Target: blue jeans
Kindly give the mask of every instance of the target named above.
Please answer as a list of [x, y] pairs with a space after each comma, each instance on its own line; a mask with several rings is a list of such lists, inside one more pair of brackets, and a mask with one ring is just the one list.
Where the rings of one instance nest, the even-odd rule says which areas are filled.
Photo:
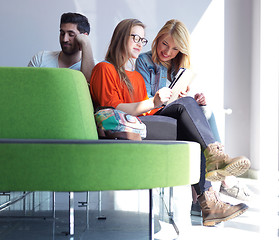
[[221, 141], [218, 130], [216, 122], [214, 113], [213, 112], [208, 120], [210, 126], [214, 137], [217, 142], [221, 142]]
[[[177, 125], [176, 129], [177, 133], [177, 140], [181, 140], [198, 142], [201, 146], [202, 151], [201, 162], [200, 183], [193, 185], [198, 195], [202, 194], [205, 191], [211, 186], [211, 183], [205, 180], [205, 175], [206, 163], [205, 158], [203, 152], [207, 147], [210, 143], [214, 143], [215, 140], [208, 122], [203, 112], [200, 107], [195, 100], [191, 97], [185, 97], [177, 100], [173, 102], [157, 112], [155, 116], [160, 115], [162, 120], [169, 121], [169, 117], [176, 119], [176, 123]], [[141, 117], [141, 119], [144, 123], [144, 117]], [[150, 118], [153, 116], [147, 116]], [[148, 126], [147, 129], [148, 132]]]
[[191, 97], [185, 97], [177, 100], [168, 105], [156, 113], [162, 116], [166, 116], [174, 118], [177, 120], [177, 140], [193, 141], [198, 142], [201, 146], [203, 152], [210, 143], [214, 143], [215, 139], [210, 126], [202, 110], [195, 100]]

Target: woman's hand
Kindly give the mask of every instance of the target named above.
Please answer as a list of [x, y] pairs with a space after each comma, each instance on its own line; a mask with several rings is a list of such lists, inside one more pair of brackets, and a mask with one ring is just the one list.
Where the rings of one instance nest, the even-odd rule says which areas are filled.
[[170, 98], [172, 94], [172, 90], [170, 88], [164, 87], [160, 89], [155, 93], [154, 99], [153, 97], [154, 107], [157, 108], [161, 106], [167, 102]]
[[207, 105], [205, 97], [203, 93], [199, 93], [195, 94], [194, 98], [199, 105], [203, 106]]
[[172, 94], [172, 90], [166, 87], [164, 87], [156, 92], [155, 96], [146, 100], [140, 102], [126, 103], [121, 103], [115, 108], [117, 109], [125, 112], [134, 116], [137, 116], [141, 114], [149, 111], [156, 108], [160, 107], [169, 100]]
[[186, 91], [181, 91], [179, 95], [179, 98], [186, 97], [187, 96], [189, 91], [190, 91], [190, 87], [188, 85]]

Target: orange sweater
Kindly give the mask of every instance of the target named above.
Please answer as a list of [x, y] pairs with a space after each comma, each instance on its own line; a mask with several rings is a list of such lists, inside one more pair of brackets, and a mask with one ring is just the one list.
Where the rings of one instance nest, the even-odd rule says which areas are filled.
[[[104, 106], [110, 106], [115, 108], [121, 103], [126, 103], [139, 102], [148, 99], [147, 93], [144, 80], [140, 73], [136, 71], [125, 71], [133, 87], [134, 91], [133, 98], [131, 97], [127, 87], [123, 85], [115, 68], [111, 63], [105, 62], [100, 62], [93, 68], [90, 83], [90, 90], [95, 107]], [[145, 114], [152, 115], [159, 109], [155, 109]]]

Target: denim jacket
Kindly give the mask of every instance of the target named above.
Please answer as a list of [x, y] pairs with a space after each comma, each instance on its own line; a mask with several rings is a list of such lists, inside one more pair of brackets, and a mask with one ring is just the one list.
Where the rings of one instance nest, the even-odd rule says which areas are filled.
[[[148, 52], [140, 54], [137, 60], [136, 61], [136, 69], [143, 77], [144, 78], [148, 97], [153, 97], [157, 91], [161, 88], [166, 86], [167, 76], [167, 68], [160, 64], [161, 65], [155, 64], [152, 60], [152, 55], [151, 51]], [[171, 78], [173, 78], [168, 80], [172, 81], [174, 77], [174, 71], [172, 71]]]

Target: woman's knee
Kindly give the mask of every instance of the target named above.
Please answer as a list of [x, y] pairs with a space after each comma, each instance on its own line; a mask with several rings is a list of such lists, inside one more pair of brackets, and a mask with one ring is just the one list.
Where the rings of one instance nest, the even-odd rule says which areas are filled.
[[189, 97], [184, 97], [176, 100], [170, 104], [163, 108], [159, 114], [172, 117], [176, 119], [178, 119], [182, 118], [180, 117], [185, 115], [185, 113], [188, 115], [192, 115], [193, 113], [201, 111], [200, 107], [194, 99], [195, 98]]
[[173, 102], [173, 104], [180, 104], [186, 107], [187, 108], [188, 106], [192, 106], [199, 107], [199, 106], [196, 101], [193, 97], [188, 96], [186, 97], [180, 98]]

